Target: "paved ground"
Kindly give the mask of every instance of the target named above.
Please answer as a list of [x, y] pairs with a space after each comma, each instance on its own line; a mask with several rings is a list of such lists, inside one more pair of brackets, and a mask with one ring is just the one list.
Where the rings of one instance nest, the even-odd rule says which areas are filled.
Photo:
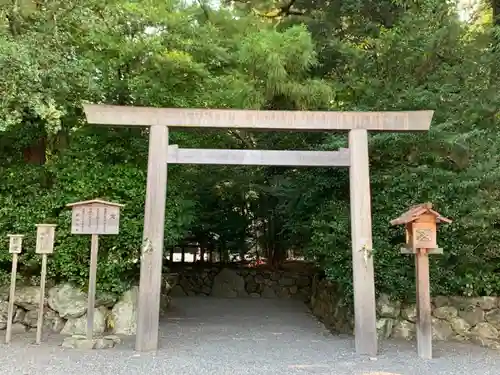
[[128, 340], [114, 349], [103, 351], [83, 351], [64, 349], [58, 346], [62, 340], [60, 336], [52, 336], [40, 347], [31, 344], [33, 336], [14, 336], [11, 346], [0, 344], [0, 375], [35, 375], [158, 375], [162, 374], [175, 375], [302, 375], [306, 374], [341, 375], [500, 375], [500, 353], [472, 346], [452, 344], [436, 345], [435, 351], [436, 358], [430, 361], [419, 360], [412, 345], [405, 342], [385, 342], [377, 359], [359, 358], [353, 352], [353, 341], [351, 337], [337, 337], [326, 333], [324, 327], [315, 320], [301, 303], [290, 301], [256, 299], [238, 300], [222, 300], [211, 298], [185, 298], [176, 300], [173, 310], [167, 321], [162, 323], [161, 336], [161, 350], [156, 354], [138, 354], [133, 351], [133, 340]]

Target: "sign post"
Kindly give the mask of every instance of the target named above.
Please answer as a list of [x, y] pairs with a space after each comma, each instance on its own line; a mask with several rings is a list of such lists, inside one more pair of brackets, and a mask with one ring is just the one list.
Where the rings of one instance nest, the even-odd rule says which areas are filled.
[[88, 293], [87, 320], [86, 337], [89, 341], [93, 339], [94, 310], [95, 304], [97, 270], [98, 248], [98, 235], [115, 235], [119, 233], [119, 225], [120, 209], [124, 205], [95, 199], [93, 200], [85, 201], [69, 204], [66, 206], [72, 208], [72, 216], [71, 233], [80, 235], [87, 234], [91, 234], [91, 252]]
[[18, 258], [18, 254], [20, 254], [22, 250], [22, 243], [24, 235], [18, 234], [9, 234], [9, 251], [12, 255], [12, 266], [11, 275], [10, 292], [8, 306], [8, 314], [7, 319], [6, 336], [5, 341], [8, 345], [11, 341], [12, 329], [12, 325], [14, 310], [15, 291], [16, 285], [17, 268]]
[[42, 259], [40, 285], [40, 295], [38, 316], [36, 338], [36, 344], [40, 344], [41, 340], [43, 325], [43, 320], [45, 300], [45, 289], [47, 266], [47, 255], [53, 253], [54, 246], [55, 232], [56, 224], [36, 224], [37, 228], [36, 247], [35, 252], [42, 255]]
[[416, 289], [417, 309], [417, 320], [416, 327], [418, 356], [424, 359], [432, 359], [432, 322], [430, 289], [429, 266], [429, 254], [442, 254], [443, 250], [438, 247], [436, 239], [437, 235], [437, 223], [449, 223], [453, 222], [432, 209], [432, 203], [426, 203], [414, 206], [397, 218], [391, 221], [391, 225], [398, 225], [404, 224], [406, 231], [406, 244], [401, 250], [401, 254], [415, 254]]

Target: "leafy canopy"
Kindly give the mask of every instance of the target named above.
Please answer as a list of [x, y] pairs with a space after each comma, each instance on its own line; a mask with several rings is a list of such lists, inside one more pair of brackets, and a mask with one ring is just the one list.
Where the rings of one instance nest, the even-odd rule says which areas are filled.
[[[85, 284], [88, 276], [89, 238], [69, 235], [68, 202], [99, 197], [125, 203], [120, 234], [102, 239], [98, 273], [98, 288], [119, 292], [138, 279], [138, 250], [141, 243], [148, 135], [145, 129], [90, 127], [84, 123], [81, 108], [83, 102], [172, 107], [276, 109], [291, 110], [436, 110], [430, 133], [424, 134], [371, 134], [370, 143], [373, 225], [377, 290], [401, 297], [410, 296], [414, 288], [412, 260], [399, 255], [399, 243], [404, 240], [402, 229], [389, 227], [389, 221], [415, 203], [430, 201], [455, 223], [439, 229], [439, 242], [446, 254], [432, 258], [433, 293], [458, 294], [500, 294], [499, 265], [499, 203], [498, 78], [499, 65], [498, 32], [482, 7], [476, 23], [462, 23], [453, 4], [437, 0], [414, 1], [270, 1], [232, 2], [231, 6], [211, 7], [206, 2], [102, 0], [36, 1], [0, 1], [0, 68], [2, 72], [0, 115], [0, 233], [26, 233], [26, 250], [21, 259], [21, 274], [28, 277], [38, 274], [38, 261], [33, 254], [35, 223], [48, 222], [58, 223], [56, 250], [49, 267], [51, 278]], [[165, 246], [173, 246], [189, 236], [217, 252], [242, 254], [256, 248], [277, 266], [290, 249], [312, 259], [350, 293], [351, 267], [348, 178], [346, 170], [251, 167], [170, 166], [165, 229]], [[242, 131], [204, 131], [172, 132], [170, 142], [182, 147], [333, 150], [347, 145], [345, 136], [338, 134], [257, 133]], [[7, 275], [9, 259], [4, 242], [0, 260], [3, 277]]]

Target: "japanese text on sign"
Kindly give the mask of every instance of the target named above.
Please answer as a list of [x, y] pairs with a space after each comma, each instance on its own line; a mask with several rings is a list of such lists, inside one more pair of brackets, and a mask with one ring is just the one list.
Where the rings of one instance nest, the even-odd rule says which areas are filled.
[[118, 234], [119, 230], [119, 207], [102, 204], [95, 204], [75, 206], [72, 211], [72, 219], [71, 234]]
[[13, 254], [20, 254], [22, 250], [22, 241], [24, 236], [22, 235], [9, 235], [9, 252]]

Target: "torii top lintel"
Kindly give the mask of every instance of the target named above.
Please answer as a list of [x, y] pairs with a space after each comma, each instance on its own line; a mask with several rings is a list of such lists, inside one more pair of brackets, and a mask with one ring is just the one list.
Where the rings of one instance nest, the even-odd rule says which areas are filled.
[[158, 125], [176, 128], [180, 127], [191, 128], [234, 128], [256, 130], [337, 131], [345, 131], [355, 129], [364, 129], [374, 131], [425, 131], [429, 130], [433, 114], [432, 110], [393, 112], [345, 112], [323, 111], [281, 111], [222, 109], [196, 109], [120, 106], [97, 104], [85, 104], [84, 109], [88, 123], [95, 124], [125, 126], [153, 126]]

